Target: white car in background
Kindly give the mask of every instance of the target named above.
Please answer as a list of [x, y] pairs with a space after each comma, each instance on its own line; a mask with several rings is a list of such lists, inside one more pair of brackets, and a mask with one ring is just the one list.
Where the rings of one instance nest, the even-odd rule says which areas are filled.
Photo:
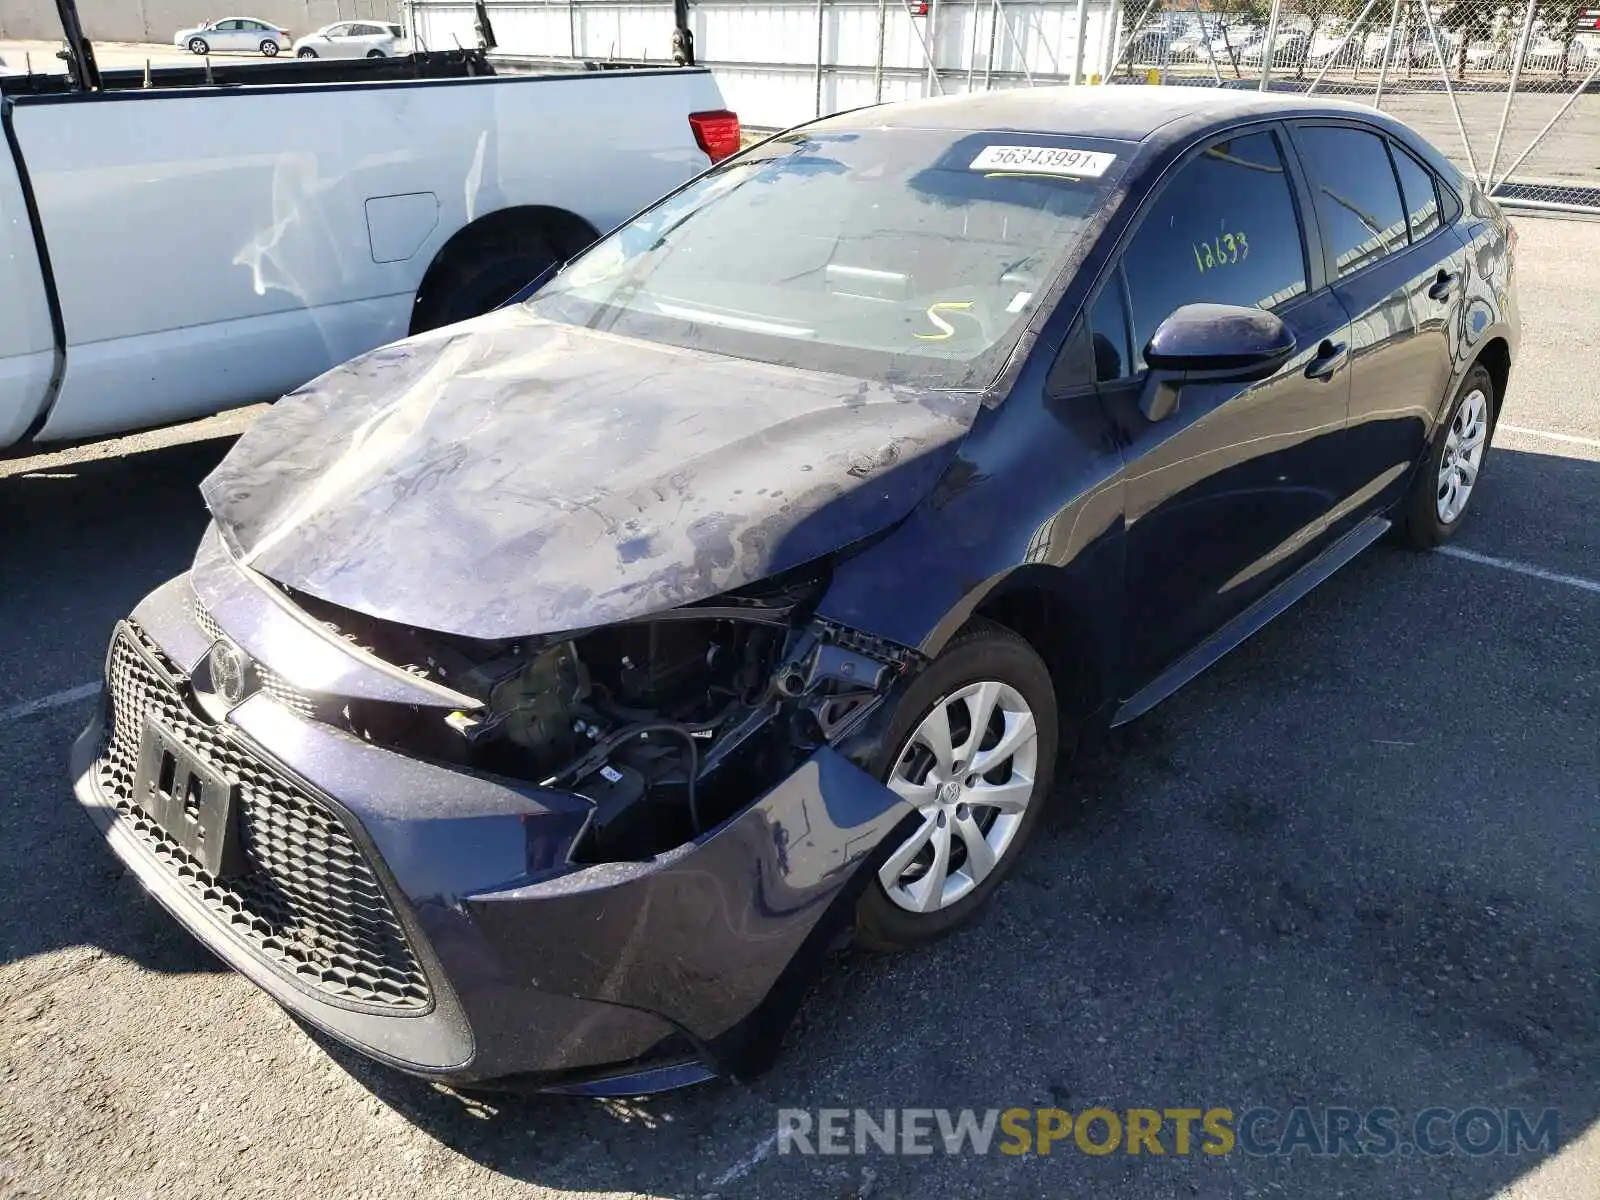
[[403, 27], [395, 23], [351, 21], [331, 24], [294, 42], [294, 52], [298, 58], [377, 58], [409, 54]]
[[226, 52], [258, 53], [272, 58], [292, 45], [289, 32], [261, 19], [236, 17], [215, 21], [209, 21], [195, 28], [180, 30], [174, 35], [173, 44], [198, 55]]

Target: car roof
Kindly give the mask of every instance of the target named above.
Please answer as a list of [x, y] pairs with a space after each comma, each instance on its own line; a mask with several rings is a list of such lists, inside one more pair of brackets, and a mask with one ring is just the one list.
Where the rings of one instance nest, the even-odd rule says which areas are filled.
[[1219, 124], [1234, 120], [1293, 114], [1355, 115], [1373, 121], [1378, 115], [1370, 106], [1295, 93], [1276, 93], [1227, 88], [1176, 86], [1115, 86], [1093, 85], [1019, 88], [890, 104], [849, 112], [821, 123], [829, 127], [886, 127], [1029, 131], [1140, 142], [1173, 122]]

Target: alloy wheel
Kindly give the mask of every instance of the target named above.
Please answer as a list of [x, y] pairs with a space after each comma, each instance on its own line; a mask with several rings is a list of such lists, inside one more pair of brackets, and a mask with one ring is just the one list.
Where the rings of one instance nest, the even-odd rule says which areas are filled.
[[916, 831], [892, 852], [878, 874], [888, 898], [900, 908], [917, 913], [934, 913], [960, 902], [992, 872], [1013, 842], [1035, 793], [1039, 738], [1035, 716], [1018, 690], [998, 681], [974, 682], [939, 700], [910, 736], [896, 758], [887, 786], [914, 804], [923, 818]]
[[1475, 389], [1467, 395], [1457, 409], [1448, 432], [1437, 479], [1436, 506], [1440, 522], [1448, 526], [1460, 517], [1465, 508], [1478, 476], [1486, 445], [1488, 405], [1487, 397], [1482, 390]]

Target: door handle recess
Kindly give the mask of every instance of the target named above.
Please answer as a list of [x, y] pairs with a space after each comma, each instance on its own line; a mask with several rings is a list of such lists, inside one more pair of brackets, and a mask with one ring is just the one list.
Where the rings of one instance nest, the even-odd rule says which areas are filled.
[[1458, 273], [1452, 273], [1441, 269], [1437, 274], [1433, 283], [1428, 290], [1429, 297], [1437, 301], [1444, 301], [1449, 297], [1459, 277]]
[[1325, 339], [1318, 348], [1317, 356], [1306, 366], [1304, 373], [1306, 378], [1327, 381], [1344, 365], [1349, 356], [1348, 343], [1335, 343]]

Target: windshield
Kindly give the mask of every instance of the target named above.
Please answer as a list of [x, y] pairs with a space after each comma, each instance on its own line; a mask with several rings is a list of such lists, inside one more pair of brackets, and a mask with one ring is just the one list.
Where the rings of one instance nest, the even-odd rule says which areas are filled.
[[978, 387], [990, 383], [1086, 225], [1086, 217], [1125, 167], [1130, 146], [1096, 139], [924, 129], [831, 130], [823, 126], [787, 134], [715, 169], [597, 244], [527, 302], [535, 314], [566, 323], [776, 364], [938, 387]]

